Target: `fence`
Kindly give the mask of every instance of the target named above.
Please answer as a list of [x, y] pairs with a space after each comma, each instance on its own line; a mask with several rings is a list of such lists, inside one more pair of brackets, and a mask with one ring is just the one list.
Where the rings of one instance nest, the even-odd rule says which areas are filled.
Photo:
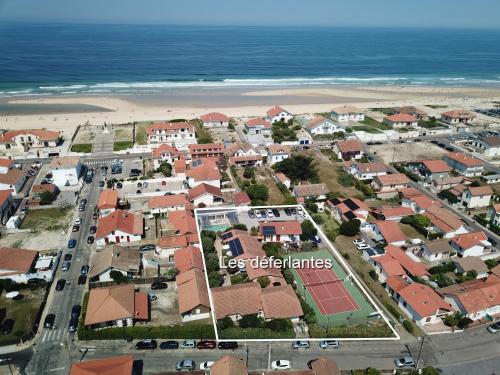
[[93, 282], [89, 282], [89, 289], [92, 289], [102, 287], [107, 287], [114, 286], [120, 284], [132, 284], [136, 285], [145, 284], [150, 284], [154, 282], [164, 282], [168, 281], [166, 277], [162, 276], [157, 276], [159, 277], [141, 278], [129, 279], [124, 281], [120, 283], [113, 281], [101, 282], [97, 281]]

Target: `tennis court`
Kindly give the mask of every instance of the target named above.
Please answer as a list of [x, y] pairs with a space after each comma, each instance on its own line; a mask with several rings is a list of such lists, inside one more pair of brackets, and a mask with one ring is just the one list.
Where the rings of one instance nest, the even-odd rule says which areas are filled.
[[319, 310], [322, 315], [326, 315], [358, 310], [358, 306], [343, 284], [345, 279], [338, 278], [331, 268], [299, 268], [296, 270], [303, 283], [312, 297]]

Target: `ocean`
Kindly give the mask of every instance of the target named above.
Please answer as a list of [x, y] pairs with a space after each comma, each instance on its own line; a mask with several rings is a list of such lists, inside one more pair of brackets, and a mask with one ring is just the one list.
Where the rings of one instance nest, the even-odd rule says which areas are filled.
[[264, 87], [358, 85], [416, 85], [500, 87], [500, 30], [459, 30], [355, 28], [243, 27], [78, 24], [46, 24], [0, 23], [0, 97], [45, 95], [106, 94], [130, 94], [180, 91], [185, 88], [202, 90], [217, 87]]

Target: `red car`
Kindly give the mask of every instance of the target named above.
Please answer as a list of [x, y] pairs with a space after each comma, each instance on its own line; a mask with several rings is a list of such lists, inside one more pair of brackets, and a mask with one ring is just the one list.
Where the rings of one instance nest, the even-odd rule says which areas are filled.
[[202, 340], [197, 343], [197, 348], [200, 349], [215, 349], [217, 345], [216, 342], [217, 341], [207, 340]]

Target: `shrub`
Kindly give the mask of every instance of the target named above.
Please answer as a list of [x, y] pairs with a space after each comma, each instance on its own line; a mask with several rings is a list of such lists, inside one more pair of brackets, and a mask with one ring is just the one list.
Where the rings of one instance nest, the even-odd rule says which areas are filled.
[[371, 269], [369, 272], [369, 276], [375, 281], [379, 280], [378, 279], [378, 276], [375, 270]]
[[340, 226], [340, 233], [345, 236], [352, 237], [358, 234], [360, 229], [361, 222], [357, 219], [356, 219], [346, 222], [342, 222]]
[[263, 319], [257, 316], [257, 314], [249, 314], [251, 315], [246, 315], [241, 318], [238, 322], [239, 323], [239, 327], [244, 328], [254, 328], [261, 327], [264, 321]]
[[96, 330], [89, 330], [80, 325], [78, 329], [78, 340], [114, 340], [123, 339], [130, 336], [133, 339], [147, 339], [151, 338], [162, 339], [215, 339], [215, 334], [213, 324], [190, 324], [188, 325], [156, 326], [142, 326], [120, 327], [115, 327]]
[[257, 278], [257, 281], [260, 285], [262, 288], [266, 288], [270, 283], [270, 281], [268, 277], [263, 277], [265, 276]]
[[120, 271], [112, 270], [109, 274], [112, 280], [119, 284], [122, 282], [125, 282], [127, 279], [127, 277], [123, 275]]
[[246, 231], [248, 230], [246, 225], [241, 223], [237, 223], [239, 224], [235, 224], [231, 227], [234, 229]]
[[414, 329], [414, 327], [412, 323], [408, 320], [405, 319], [402, 324], [403, 324], [403, 326], [409, 333], [413, 333]]
[[249, 179], [255, 176], [255, 173], [253, 168], [249, 167], [245, 167], [243, 174], [243, 178], [244, 177], [248, 179]]
[[252, 201], [267, 201], [268, 197], [268, 188], [264, 185], [258, 184], [254, 184], [254, 185], [246, 187], [245, 191], [246, 191]]
[[301, 224], [302, 235], [301, 233], [300, 238], [303, 242], [304, 241], [310, 240], [312, 237], [317, 235], [317, 230], [316, 228], [310, 220], [304, 220]]
[[234, 323], [234, 321], [229, 317], [224, 317], [224, 318], [219, 320], [218, 323], [218, 324], [221, 329], [225, 329], [230, 328], [235, 326]]

